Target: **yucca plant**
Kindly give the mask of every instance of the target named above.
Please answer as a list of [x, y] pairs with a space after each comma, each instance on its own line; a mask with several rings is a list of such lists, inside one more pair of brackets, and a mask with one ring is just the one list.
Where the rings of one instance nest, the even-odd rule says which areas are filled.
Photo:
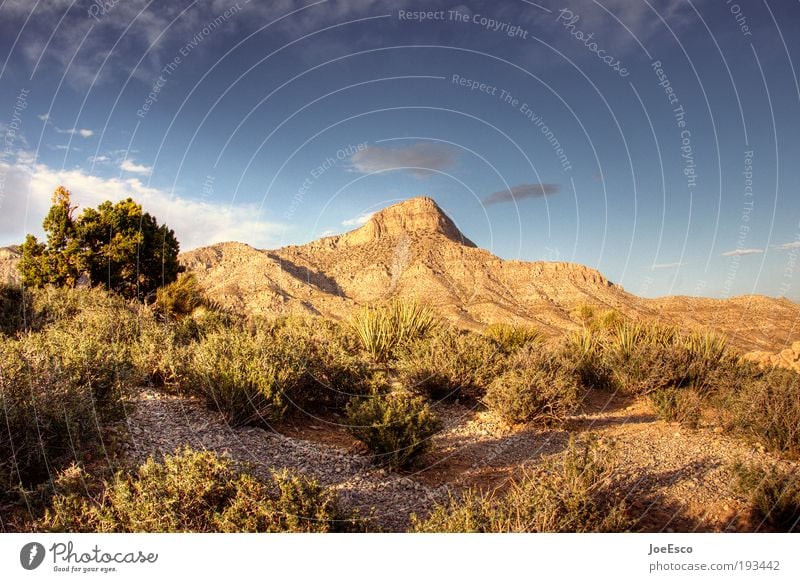
[[701, 359], [706, 362], [712, 364], [720, 363], [727, 356], [727, 338], [723, 335], [717, 333], [713, 331], [706, 331], [693, 333], [684, 338], [684, 345], [693, 357]]
[[617, 326], [614, 332], [611, 347], [616, 353], [624, 358], [629, 357], [632, 355], [645, 336], [645, 332], [643, 326], [637, 323], [626, 323]]
[[391, 332], [391, 323], [384, 310], [372, 307], [365, 307], [354, 315], [351, 324], [358, 337], [363, 348], [378, 362], [386, 361], [390, 357], [396, 341]]
[[489, 324], [484, 331], [485, 335], [496, 340], [504, 352], [511, 352], [523, 346], [531, 344], [540, 344], [544, 342], [545, 338], [543, 333], [537, 328], [530, 326], [514, 325], [503, 323]]
[[422, 338], [437, 326], [436, 318], [430, 309], [414, 301], [395, 300], [387, 306], [377, 307], [365, 307], [353, 317], [351, 324], [357, 335], [363, 348], [378, 362], [385, 362], [393, 357], [396, 348], [416, 339]]
[[396, 345], [425, 336], [436, 326], [436, 318], [431, 309], [414, 301], [394, 300], [387, 309], [391, 330], [395, 336]]

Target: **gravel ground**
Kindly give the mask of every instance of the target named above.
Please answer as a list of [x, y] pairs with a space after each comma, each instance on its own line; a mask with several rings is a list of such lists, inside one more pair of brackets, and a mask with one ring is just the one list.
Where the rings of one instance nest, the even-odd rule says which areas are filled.
[[289, 468], [314, 477], [322, 484], [336, 489], [343, 508], [357, 509], [362, 516], [370, 516], [382, 530], [405, 531], [412, 513], [424, 514], [437, 501], [447, 500], [449, 493], [448, 487], [429, 487], [407, 476], [400, 475], [374, 466], [369, 457], [325, 444], [283, 436], [273, 431], [253, 427], [231, 428], [218, 413], [209, 409], [195, 399], [165, 394], [152, 390], [142, 390], [127, 421], [131, 437], [128, 453], [129, 460], [139, 464], [149, 457], [172, 453], [186, 446], [213, 451], [228, 456], [239, 466], [267, 480], [273, 469]]
[[510, 428], [498, 423], [491, 415], [456, 404], [436, 404], [436, 409], [446, 428], [433, 439], [432, 451], [423, 457], [416, 472], [403, 475], [374, 466], [357, 443], [333, 428], [315, 426], [292, 437], [262, 428], [247, 427], [232, 429], [220, 415], [195, 399], [142, 389], [127, 420], [130, 433], [129, 460], [139, 463], [152, 455], [170, 453], [187, 445], [224, 454], [262, 478], [268, 478], [272, 469], [291, 468], [313, 477], [338, 491], [342, 506], [374, 519], [374, 524], [384, 531], [405, 531], [412, 513], [424, 516], [436, 502], [446, 501], [450, 494], [471, 486], [486, 490], [501, 487], [528, 466], [566, 449], [571, 433], [595, 434], [614, 441], [618, 472], [615, 479], [638, 521], [638, 528], [650, 531], [734, 531], [754, 527], [745, 521], [745, 502], [733, 492], [729, 467], [735, 460], [787, 463], [742, 440], [725, 435], [712, 425], [693, 430], [654, 419], [646, 401], [637, 402], [596, 393], [580, 413], [573, 416], [562, 430], [543, 430], [529, 426]]

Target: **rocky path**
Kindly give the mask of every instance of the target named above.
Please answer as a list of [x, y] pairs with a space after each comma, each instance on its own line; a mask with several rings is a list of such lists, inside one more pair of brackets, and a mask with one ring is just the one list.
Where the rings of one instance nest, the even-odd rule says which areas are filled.
[[365, 450], [335, 423], [321, 422], [277, 426], [273, 430], [250, 427], [232, 429], [219, 415], [195, 399], [144, 389], [137, 394], [127, 420], [131, 437], [128, 452], [130, 460], [139, 464], [151, 455], [167, 454], [186, 446], [222, 453], [261, 477], [268, 477], [272, 469], [291, 468], [314, 477], [337, 491], [342, 505], [374, 520], [373, 524], [386, 531], [404, 531], [413, 512], [424, 516], [436, 501], [445, 501], [451, 493], [470, 487], [489, 489], [502, 488], [512, 477], [546, 457], [559, 454], [567, 446], [571, 433], [590, 433], [614, 440], [618, 470], [616, 479], [638, 521], [637, 527], [651, 531], [733, 531], [746, 528], [744, 502], [732, 490], [729, 466], [736, 460], [763, 461], [771, 457], [761, 449], [720, 433], [712, 425], [692, 430], [654, 419], [648, 404], [597, 393], [592, 395], [581, 412], [573, 416], [562, 429], [548, 431], [525, 426], [511, 429], [498, 423], [490, 414], [453, 403], [435, 405], [446, 426], [434, 439], [432, 451], [422, 458], [415, 472], [400, 474], [373, 466]]

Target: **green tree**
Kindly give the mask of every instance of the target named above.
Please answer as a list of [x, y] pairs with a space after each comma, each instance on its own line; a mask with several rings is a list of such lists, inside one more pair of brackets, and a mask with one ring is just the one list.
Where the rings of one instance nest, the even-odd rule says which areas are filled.
[[74, 216], [75, 206], [71, 205], [69, 191], [60, 185], [53, 194], [51, 207], [43, 222], [43, 227], [47, 235], [47, 243], [41, 243], [32, 235], [28, 235], [22, 247], [22, 259], [19, 267], [25, 284], [29, 286], [41, 286], [47, 284], [62, 286], [74, 286], [80, 277], [82, 270], [79, 242], [76, 238], [76, 226]]
[[102, 285], [128, 298], [144, 299], [162, 286], [175, 281], [182, 268], [178, 262], [179, 244], [172, 230], [165, 225], [159, 225], [156, 217], [142, 211], [142, 207], [130, 198], [115, 204], [107, 200], [97, 207], [84, 209], [78, 219], [74, 218], [75, 207], [71, 205], [69, 191], [59, 186], [53, 198], [53, 205], [43, 223], [47, 238], [46, 245], [29, 234], [22, 248], [23, 256], [19, 266], [25, 286], [55, 285], [60, 286], [73, 286], [84, 276], [93, 284]]

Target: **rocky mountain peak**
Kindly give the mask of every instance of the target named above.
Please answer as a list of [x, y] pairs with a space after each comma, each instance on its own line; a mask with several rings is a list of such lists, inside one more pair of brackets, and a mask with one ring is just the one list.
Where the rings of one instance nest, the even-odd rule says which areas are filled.
[[361, 227], [342, 236], [341, 243], [348, 245], [358, 245], [381, 239], [400, 238], [414, 234], [422, 234], [443, 236], [457, 243], [472, 247], [477, 246], [462, 234], [451, 219], [443, 211], [431, 197], [417, 197], [393, 205], [377, 212]]

